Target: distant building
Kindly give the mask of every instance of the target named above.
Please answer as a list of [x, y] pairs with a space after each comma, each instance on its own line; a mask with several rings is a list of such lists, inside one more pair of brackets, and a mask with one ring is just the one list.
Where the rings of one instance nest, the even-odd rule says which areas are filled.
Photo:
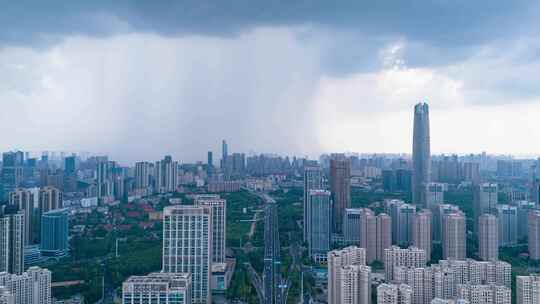
[[[359, 293], [361, 290], [366, 291], [366, 280], [368, 281], [367, 285], [367, 289], [370, 289], [369, 276], [371, 269], [368, 267], [361, 267], [354, 269], [348, 268], [348, 266], [365, 266], [366, 262], [366, 254], [365, 249], [352, 246], [339, 250], [335, 250], [328, 252], [328, 304], [354, 303], [356, 302], [347, 302], [346, 297], [350, 298], [351, 293]], [[343, 290], [343, 286], [351, 286], [356, 279], [356, 288], [347, 291]], [[361, 303], [365, 302], [357, 302]]]
[[458, 206], [453, 205], [449, 204], [441, 204], [443, 205], [438, 205], [433, 214], [434, 218], [433, 219], [433, 241], [436, 242], [440, 242], [442, 241], [443, 225], [443, 220], [444, 216], [448, 214], [457, 212], [461, 212]]
[[494, 214], [495, 210], [498, 203], [498, 189], [497, 184], [488, 183], [485, 183], [475, 186], [473, 196], [473, 210], [475, 227], [475, 231], [478, 231], [478, 219], [482, 214], [489, 213]]
[[35, 230], [36, 230], [34, 226], [36, 221], [35, 216], [36, 204], [39, 195], [36, 187], [35, 190], [37, 191], [22, 188], [18, 188], [9, 194], [9, 205], [17, 206], [18, 210], [24, 213], [25, 219], [25, 237], [24, 242], [25, 246], [33, 244], [36, 242]]
[[530, 201], [517, 201], [516, 204], [518, 216], [518, 240], [522, 240], [527, 238], [528, 232], [528, 213], [532, 210], [536, 208], [536, 204], [534, 202]]
[[242, 183], [239, 181], [220, 181], [218, 182], [210, 182], [207, 186], [208, 193], [209, 192], [213, 193], [230, 192], [237, 192], [241, 190]]
[[396, 246], [392, 246], [391, 248], [385, 249], [385, 256], [384, 263], [385, 273], [387, 281], [392, 281], [394, 278], [394, 268], [402, 266], [412, 268], [420, 268], [425, 267], [427, 262], [427, 258], [425, 250], [420, 249], [415, 247], [411, 247], [407, 249], [403, 249]]
[[130, 276], [122, 285], [122, 304], [191, 304], [192, 275], [188, 273], [152, 273], [145, 276]]
[[444, 192], [445, 192], [447, 188], [447, 184], [439, 183], [432, 182], [427, 184], [426, 185], [426, 208], [431, 210], [433, 211], [439, 205], [444, 204]]
[[178, 184], [178, 161], [173, 161], [171, 156], [166, 156], [163, 160], [156, 162], [154, 167], [155, 173], [155, 183], [156, 181], [155, 190], [159, 193], [163, 193], [174, 192]]
[[68, 216], [67, 210], [63, 209], [57, 209], [44, 213], [41, 218], [41, 235], [40, 250], [43, 256], [53, 256], [57, 257], [66, 255], [69, 250], [68, 235], [69, 233]]
[[459, 284], [457, 287], [457, 299], [464, 299], [471, 303], [480, 304], [511, 304], [511, 289], [507, 287], [503, 286], [489, 285], [481, 285]]
[[138, 162], [136, 163], [135, 164], [135, 188], [138, 189], [147, 189], [150, 185], [150, 172], [151, 164], [148, 162]]
[[479, 243], [479, 258], [485, 261], [498, 260], [498, 250], [499, 242], [498, 233], [499, 235], [498, 221], [496, 217], [490, 214], [484, 214], [479, 217], [479, 231], [478, 235]]

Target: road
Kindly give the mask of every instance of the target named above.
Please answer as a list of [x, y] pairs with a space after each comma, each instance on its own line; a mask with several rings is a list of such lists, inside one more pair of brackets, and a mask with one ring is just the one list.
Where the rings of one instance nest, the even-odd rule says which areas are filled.
[[284, 295], [285, 285], [281, 273], [281, 265], [280, 248], [278, 222], [277, 205], [275, 201], [268, 194], [262, 194], [261, 196], [264, 200], [266, 204], [264, 237], [265, 241], [265, 250], [263, 275], [264, 295], [264, 304], [284, 304]]

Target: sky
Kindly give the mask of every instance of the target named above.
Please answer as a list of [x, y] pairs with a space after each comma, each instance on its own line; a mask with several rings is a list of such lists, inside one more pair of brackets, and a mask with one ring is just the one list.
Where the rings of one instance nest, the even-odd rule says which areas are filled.
[[536, 1], [468, 1], [462, 0], [404, 1], [246, 0], [216, 1], [200, 0], [170, 1], [71, 1], [67, 0], [35, 1], [0, 1], [0, 129], [0, 151], [19, 149], [27, 151], [88, 151], [105, 154], [119, 161], [157, 160], [167, 153], [182, 161], [205, 160], [208, 149], [219, 155], [221, 139], [227, 139], [230, 152], [262, 152], [314, 157], [327, 152], [412, 152], [413, 105], [424, 100], [430, 104], [431, 153], [478, 153], [484, 151], [500, 154], [531, 155], [540, 154], [540, 18], [540, 4]]

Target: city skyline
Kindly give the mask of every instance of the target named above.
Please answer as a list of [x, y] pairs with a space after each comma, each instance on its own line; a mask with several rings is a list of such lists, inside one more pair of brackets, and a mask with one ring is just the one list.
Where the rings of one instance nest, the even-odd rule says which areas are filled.
[[[346, 1], [331, 7], [324, 1], [271, 6], [257, 4], [224, 8], [220, 2], [186, 3], [187, 11], [183, 5], [107, 3], [74, 3], [59, 1], [63, 6], [36, 7], [32, 10], [11, 2], [1, 14], [4, 30], [0, 35], [0, 100], [5, 101], [0, 120], [0, 126], [10, 131], [0, 143], [0, 150], [86, 150], [107, 153], [113, 158], [131, 162], [143, 159], [156, 159], [165, 153], [190, 161], [202, 159], [209, 146], [217, 153], [220, 139], [230, 138], [231, 150], [251, 150], [312, 156], [333, 151], [384, 152], [409, 152], [412, 146], [410, 108], [420, 100], [428, 100], [431, 108], [432, 153], [467, 153], [540, 154], [540, 143], [529, 138], [540, 137], [535, 114], [540, 110], [539, 95], [534, 76], [539, 65], [537, 36], [539, 4], [530, 1], [477, 3], [417, 2], [413, 5]], [[256, 13], [268, 9], [268, 15]]]

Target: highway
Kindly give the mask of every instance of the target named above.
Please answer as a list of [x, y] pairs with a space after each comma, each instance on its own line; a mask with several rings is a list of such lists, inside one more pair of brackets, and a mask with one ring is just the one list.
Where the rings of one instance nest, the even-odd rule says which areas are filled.
[[286, 287], [282, 278], [281, 271], [280, 243], [279, 236], [277, 206], [276, 202], [268, 194], [262, 194], [261, 196], [266, 204], [264, 237], [265, 235], [265, 250], [263, 275], [264, 295], [264, 304], [284, 304], [284, 292]]

